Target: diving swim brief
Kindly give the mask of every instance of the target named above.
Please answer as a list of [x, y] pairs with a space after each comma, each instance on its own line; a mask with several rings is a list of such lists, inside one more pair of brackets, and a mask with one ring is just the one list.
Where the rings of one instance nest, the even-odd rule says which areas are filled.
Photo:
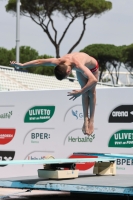
[[90, 70], [92, 73], [96, 71], [99, 67], [98, 61], [96, 65], [93, 69], [90, 69]]

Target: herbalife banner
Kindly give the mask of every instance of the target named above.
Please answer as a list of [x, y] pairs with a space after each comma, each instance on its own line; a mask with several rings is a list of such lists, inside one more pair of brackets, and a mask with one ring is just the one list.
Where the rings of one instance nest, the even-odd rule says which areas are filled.
[[[82, 133], [83, 118], [83, 114], [81, 100], [81, 96], [74, 101], [70, 100], [66, 93], [72, 90], [52, 90], [38, 91], [4, 92], [0, 92], [0, 160], [43, 159], [48, 155], [52, 155], [56, 158], [71, 158], [82, 157], [73, 155], [74, 152], [88, 152], [133, 154], [133, 129], [132, 125], [133, 119], [133, 93], [131, 88], [97, 88], [97, 100], [95, 114], [94, 132], [91, 136], [87, 136]], [[37, 169], [41, 169], [44, 167], [40, 165], [8, 165], [4, 166], [0, 166], [0, 176], [1, 178], [21, 176], [37, 175]], [[117, 173], [122, 174], [128, 174], [133, 173], [133, 160], [129, 159], [117, 159]], [[83, 173], [92, 173], [94, 163], [86, 163], [82, 164], [77, 164], [76, 167]]]

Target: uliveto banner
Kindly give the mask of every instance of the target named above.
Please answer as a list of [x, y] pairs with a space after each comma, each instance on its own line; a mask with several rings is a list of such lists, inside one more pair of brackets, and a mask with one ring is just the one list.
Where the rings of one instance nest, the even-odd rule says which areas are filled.
[[[97, 88], [97, 99], [95, 113], [94, 132], [91, 136], [87, 136], [82, 133], [83, 117], [83, 113], [81, 101], [81, 96], [74, 101], [70, 100], [67, 94], [70, 90], [23, 91], [19, 92], [1, 92], [0, 105], [0, 160], [27, 159], [36, 159], [34, 160], [44, 159], [46, 155], [51, 155], [57, 158], [67, 158], [82, 157], [78, 155], [73, 155], [73, 152], [88, 152], [133, 154], [133, 130], [132, 126], [133, 118], [133, 94], [131, 88]], [[44, 167], [40, 165], [20, 165], [16, 166], [6, 165], [4, 166], [0, 166], [1, 178], [21, 176], [37, 175], [37, 169]], [[117, 159], [117, 173], [122, 174], [133, 173], [133, 160], [129, 159]], [[86, 163], [82, 164], [77, 164], [76, 167], [83, 173], [92, 173], [94, 163]]]

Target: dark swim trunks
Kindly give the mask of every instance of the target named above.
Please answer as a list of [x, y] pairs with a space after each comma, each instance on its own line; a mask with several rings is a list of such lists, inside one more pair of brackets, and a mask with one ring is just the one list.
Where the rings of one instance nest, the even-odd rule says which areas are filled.
[[99, 67], [98, 61], [96, 65], [93, 69], [90, 69], [90, 70], [93, 74]]

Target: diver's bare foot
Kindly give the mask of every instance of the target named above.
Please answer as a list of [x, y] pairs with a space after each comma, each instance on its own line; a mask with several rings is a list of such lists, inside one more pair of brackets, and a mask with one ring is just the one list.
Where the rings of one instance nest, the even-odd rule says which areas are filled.
[[89, 119], [88, 130], [88, 135], [91, 135], [94, 131], [94, 125], [93, 121], [90, 121]]
[[82, 130], [83, 133], [85, 134], [89, 134], [89, 130], [88, 126], [89, 126], [88, 120], [86, 120], [83, 125]]

